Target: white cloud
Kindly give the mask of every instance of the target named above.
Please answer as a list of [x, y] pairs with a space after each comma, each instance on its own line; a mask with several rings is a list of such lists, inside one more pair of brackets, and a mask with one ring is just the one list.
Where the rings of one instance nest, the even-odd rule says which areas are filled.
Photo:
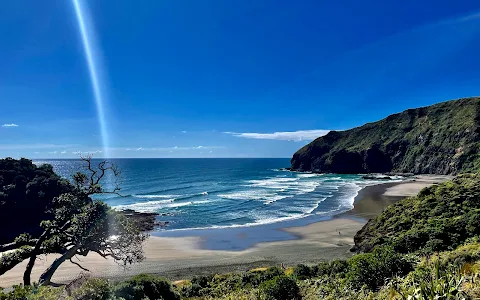
[[79, 145], [67, 145], [47, 144], [0, 144], [0, 150], [23, 150], [32, 149], [36, 150], [41, 149], [62, 149], [76, 147]]
[[[70, 153], [77, 155], [84, 154], [96, 154], [104, 152], [101, 150], [95, 150], [93, 151], [74, 151]], [[66, 151], [65, 152], [66, 154]]]
[[66, 151], [61, 151], [61, 154], [66, 154], [68, 152]]
[[3, 124], [2, 127], [7, 128], [16, 127], [20, 126], [19, 125], [12, 123], [8, 124]]
[[115, 149], [118, 150], [123, 150], [128, 151], [132, 150], [141, 151], [179, 151], [186, 150], [207, 149], [222, 149], [226, 147], [222, 146], [202, 146], [182, 147], [175, 146], [173, 147], [154, 147], [150, 148], [146, 147], [142, 147], [134, 148], [135, 147], [120, 149]]
[[188, 132], [186, 131], [180, 131], [185, 134], [186, 133]]
[[223, 133], [228, 134], [238, 137], [253, 139], [281, 140], [294, 141], [314, 140], [319, 137], [327, 134], [331, 130], [299, 130], [301, 131], [285, 132], [263, 133], [245, 133], [227, 132]]

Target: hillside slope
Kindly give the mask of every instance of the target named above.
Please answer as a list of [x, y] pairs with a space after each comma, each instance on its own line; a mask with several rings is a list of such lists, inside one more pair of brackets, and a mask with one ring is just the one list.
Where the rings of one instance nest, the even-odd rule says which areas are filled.
[[296, 152], [291, 160], [292, 170], [332, 173], [370, 173], [391, 172], [414, 173], [449, 174], [480, 171], [480, 98], [476, 97], [450, 101], [415, 109], [410, 109], [400, 113], [391, 115], [382, 120], [344, 131], [332, 131], [326, 135], [313, 141]]
[[353, 250], [361, 252], [369, 252], [377, 246], [390, 245], [398, 252], [403, 253], [414, 252], [418, 250], [423, 250], [429, 253], [438, 251], [451, 250], [464, 243], [467, 239], [478, 236], [480, 228], [480, 174], [462, 174], [449, 181], [423, 189], [417, 196], [407, 198], [389, 206], [378, 216], [367, 223], [354, 237], [355, 246]]

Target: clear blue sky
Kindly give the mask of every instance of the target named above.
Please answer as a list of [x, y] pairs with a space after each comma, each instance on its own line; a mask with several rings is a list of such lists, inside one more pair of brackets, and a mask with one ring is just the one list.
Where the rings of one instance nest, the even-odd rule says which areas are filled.
[[105, 149], [77, 18], [72, 1], [5, 0], [0, 5], [0, 156], [39, 158], [77, 157], [79, 152], [95, 152], [99, 158], [107, 151], [114, 157], [289, 157], [308, 141], [328, 130], [348, 129], [409, 108], [427, 105], [446, 100], [480, 94], [480, 1], [384, 1], [278, 1], [252, 0], [182, 1], [80, 0], [85, 16], [89, 15], [88, 28], [100, 77], [108, 145]]

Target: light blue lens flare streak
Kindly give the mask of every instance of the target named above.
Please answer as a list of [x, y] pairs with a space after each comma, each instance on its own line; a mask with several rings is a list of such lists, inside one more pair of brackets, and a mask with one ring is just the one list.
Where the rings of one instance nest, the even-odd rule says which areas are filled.
[[109, 143], [106, 120], [104, 109], [105, 104], [104, 99], [104, 93], [100, 81], [98, 59], [98, 54], [96, 54], [94, 50], [95, 48], [91, 23], [89, 20], [87, 11], [82, 5], [80, 0], [72, 0], [80, 32], [85, 54], [85, 58], [87, 63], [92, 87], [96, 106], [97, 114], [103, 146], [103, 153], [104, 157], [109, 158]]

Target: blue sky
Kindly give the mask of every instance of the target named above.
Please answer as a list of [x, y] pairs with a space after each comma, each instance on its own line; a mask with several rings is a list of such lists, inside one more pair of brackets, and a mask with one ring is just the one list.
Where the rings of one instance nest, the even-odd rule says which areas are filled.
[[78, 20], [72, 0], [58, 1], [2, 0], [0, 12], [0, 156], [39, 158], [72, 158], [86, 152], [115, 157], [289, 157], [308, 141], [331, 130], [342, 130], [380, 119], [392, 113], [441, 101], [480, 94], [480, 3], [476, 1], [288, 1], [240, 0], [169, 1], [79, 0], [93, 54], [103, 100], [101, 104], [105, 129], [103, 136]]

